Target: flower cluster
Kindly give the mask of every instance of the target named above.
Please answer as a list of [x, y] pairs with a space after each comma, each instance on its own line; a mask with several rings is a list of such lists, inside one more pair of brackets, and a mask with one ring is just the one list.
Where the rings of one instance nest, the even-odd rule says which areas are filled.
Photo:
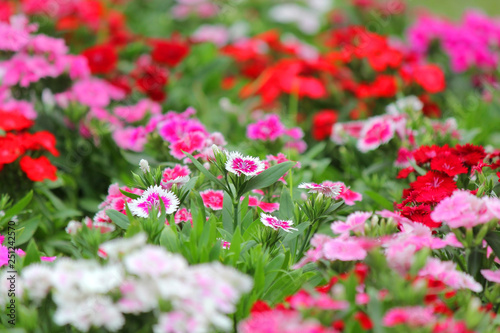
[[27, 152], [45, 151], [49, 152], [55, 156], [59, 156], [59, 152], [56, 148], [56, 139], [54, 135], [47, 131], [40, 131], [32, 134], [27, 131], [34, 125], [33, 119], [28, 118], [29, 114], [14, 110], [0, 110], [0, 130], [5, 134], [0, 137], [0, 172], [8, 165], [17, 164], [30, 180], [36, 182], [40, 182], [46, 179], [55, 180], [57, 179], [56, 173], [57, 169], [45, 156], [33, 157]]
[[296, 148], [299, 153], [304, 152], [307, 147], [306, 143], [302, 139], [304, 135], [303, 131], [298, 127], [287, 129], [281, 121], [279, 116], [275, 114], [271, 114], [256, 122], [248, 125], [247, 130], [247, 137], [252, 140], [263, 141], [269, 141], [273, 142], [279, 139], [286, 139], [291, 140], [285, 143], [285, 148]]
[[[53, 266], [34, 264], [25, 268], [17, 284], [32, 301], [39, 302], [50, 295], [57, 306], [53, 321], [60, 326], [70, 325], [81, 331], [87, 332], [93, 327], [103, 327], [110, 331], [117, 331], [124, 327], [129, 316], [136, 316], [142, 313], [153, 313], [157, 323], [151, 329], [155, 332], [190, 332], [207, 331], [212, 328], [227, 331], [232, 325], [232, 321], [227, 315], [235, 311], [235, 305], [242, 294], [250, 290], [252, 283], [248, 277], [232, 269], [217, 263], [189, 266], [183, 257], [168, 252], [160, 247], [145, 244], [146, 238], [142, 233], [130, 239], [110, 241], [101, 245], [102, 252], [110, 259], [104, 266], [93, 260], [73, 260], [64, 258], [57, 260]], [[162, 309], [162, 303], [169, 304], [168, 310]]]
[[411, 50], [423, 58], [431, 52], [432, 43], [437, 41], [443, 52], [449, 57], [451, 69], [456, 72], [463, 72], [470, 69], [477, 69], [492, 73], [497, 67], [499, 62], [498, 54], [496, 48], [500, 40], [500, 25], [496, 20], [476, 11], [469, 10], [464, 13], [462, 21], [458, 23], [454, 23], [444, 19], [430, 15], [424, 15], [419, 17], [415, 23], [408, 31], [408, 38]]
[[[445, 220], [439, 212], [435, 215], [438, 221], [434, 220], [431, 215], [432, 209], [444, 199], [451, 196], [458, 188], [456, 177], [461, 175], [465, 177], [472, 176], [477, 169], [480, 173], [485, 168], [497, 169], [500, 165], [496, 162], [489, 164], [484, 163], [485, 158], [492, 160], [497, 154], [487, 154], [482, 146], [467, 145], [458, 145], [453, 148], [446, 145], [442, 147], [436, 146], [423, 146], [412, 152], [413, 157], [417, 166], [426, 168], [425, 174], [418, 175], [415, 181], [410, 183], [410, 188], [403, 192], [403, 200], [398, 206], [402, 215], [413, 221], [422, 223], [432, 228], [439, 227], [441, 220]], [[411, 166], [400, 171], [399, 178], [407, 176], [417, 171]], [[457, 194], [456, 199], [469, 201], [468, 205], [476, 206], [461, 194]], [[454, 199], [450, 199], [445, 202], [448, 206], [453, 205]], [[443, 212], [445, 205], [439, 210]], [[462, 181], [458, 182], [463, 185]]]

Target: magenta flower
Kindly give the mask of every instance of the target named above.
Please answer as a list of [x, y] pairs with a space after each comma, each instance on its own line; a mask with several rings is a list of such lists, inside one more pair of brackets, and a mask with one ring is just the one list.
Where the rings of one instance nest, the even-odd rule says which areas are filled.
[[49, 257], [44, 256], [40, 257], [41, 262], [42, 261], [51, 262], [56, 261], [54, 260], [58, 257], [57, 256]]
[[166, 214], [170, 214], [174, 213], [177, 209], [179, 205], [179, 200], [173, 192], [168, 191], [157, 185], [150, 187], [142, 194], [140, 198], [134, 199], [131, 203], [130, 201], [129, 207], [133, 215], [145, 218], [148, 218], [150, 210], [154, 207], [158, 210], [158, 214], [160, 214], [160, 197], [163, 202]]
[[170, 145], [170, 154], [178, 159], [183, 159], [185, 156], [183, 151], [192, 154], [193, 152], [202, 150], [205, 146], [205, 134], [198, 132], [189, 132], [180, 139], [176, 141]]
[[[269, 213], [273, 212], [279, 209], [280, 204], [278, 203], [268, 203], [260, 201], [257, 197], [251, 196], [249, 196], [249, 201], [248, 206], [251, 207], [257, 207], [261, 208], [264, 212]], [[242, 202], [244, 199], [244, 197], [241, 197]]]
[[211, 189], [200, 192], [205, 207], [210, 208], [214, 210], [222, 210], [223, 206], [224, 192], [220, 190], [209, 190]]
[[180, 224], [182, 222], [190, 222], [192, 225], [193, 220], [192, 219], [192, 214], [186, 208], [182, 208], [175, 213], [174, 220], [176, 224]]
[[290, 220], [281, 220], [271, 215], [265, 214], [266, 213], [261, 213], [260, 218], [261, 222], [266, 226], [273, 228], [274, 230], [278, 230], [281, 229], [287, 232], [291, 232], [291, 230], [298, 230], [298, 229], [291, 227], [294, 223]]
[[247, 137], [252, 140], [274, 141], [285, 134], [286, 130], [285, 126], [281, 122], [279, 116], [275, 114], [271, 114], [263, 119], [259, 120], [255, 123], [248, 125], [247, 130]]
[[189, 176], [191, 172], [187, 166], [183, 166], [178, 164], [176, 164], [174, 168], [168, 168], [164, 169], [162, 176], [162, 180], [161, 184], [165, 189], [170, 190], [174, 184], [180, 187], [184, 185], [188, 182], [190, 178]]
[[239, 176], [243, 175], [248, 176], [255, 176], [264, 170], [265, 166], [263, 162], [258, 158], [249, 156], [244, 157], [243, 155], [238, 152], [232, 152], [228, 154], [228, 159], [225, 165], [226, 170]]

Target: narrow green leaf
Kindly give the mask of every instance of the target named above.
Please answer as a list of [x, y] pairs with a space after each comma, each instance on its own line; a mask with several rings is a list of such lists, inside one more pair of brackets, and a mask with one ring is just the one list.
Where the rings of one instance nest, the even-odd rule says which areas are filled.
[[108, 217], [117, 225], [121, 228], [126, 230], [129, 226], [130, 223], [126, 215], [123, 214], [117, 211], [112, 209], [109, 209], [105, 211]]
[[284, 220], [289, 220], [293, 218], [294, 214], [294, 205], [288, 188], [287, 187], [283, 187], [281, 194], [280, 201], [280, 206], [278, 214], [279, 218], [283, 219]]
[[23, 267], [25, 267], [31, 264], [32, 263], [40, 262], [40, 254], [38, 250], [37, 246], [34, 240], [32, 239], [28, 245], [26, 252], [26, 256], [24, 258], [23, 263]]
[[253, 190], [267, 187], [273, 184], [287, 172], [291, 168], [297, 163], [295, 162], [289, 161], [287, 162], [281, 163], [273, 166], [247, 181], [240, 191], [239, 196], [241, 196], [248, 192]]
[[393, 203], [391, 202], [381, 195], [380, 194], [373, 191], [365, 191], [366, 196], [367, 195], [378, 204], [383, 208], [390, 210], [394, 210]]
[[29, 241], [37, 229], [40, 221], [39, 217], [34, 217], [30, 219], [19, 224], [16, 228], [16, 247], [21, 245]]
[[139, 195], [125, 191], [121, 189], [120, 190], [121, 193], [129, 198], [134, 199], [140, 198], [140, 195]]
[[13, 206], [6, 211], [5, 210], [5, 214], [3, 218], [7, 221], [14, 216], [20, 213], [31, 201], [33, 197], [33, 191], [30, 191], [21, 199]]
[[500, 258], [500, 232], [496, 231], [490, 231], [484, 238], [493, 251], [497, 257], [498, 258]]
[[190, 154], [186, 152], [183, 152], [192, 162], [197, 169], [209, 179], [216, 184], [221, 187], [228, 191], [226, 187], [216, 176], [211, 173], [200, 163]]
[[234, 215], [233, 211], [234, 209], [232, 201], [228, 193], [226, 191], [224, 194], [223, 204], [222, 217], [222, 221], [224, 229], [231, 234], [233, 234], [234, 230]]

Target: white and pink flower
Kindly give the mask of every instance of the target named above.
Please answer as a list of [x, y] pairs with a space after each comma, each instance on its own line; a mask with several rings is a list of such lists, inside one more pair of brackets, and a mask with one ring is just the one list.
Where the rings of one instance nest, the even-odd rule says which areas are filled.
[[244, 156], [238, 152], [232, 152], [228, 154], [228, 159], [225, 165], [227, 171], [228, 171], [239, 176], [243, 175], [248, 176], [255, 176], [261, 172], [265, 169], [265, 165], [258, 157]]
[[133, 200], [129, 205], [129, 207], [133, 215], [145, 218], [149, 216], [150, 211], [154, 208], [158, 209], [158, 214], [160, 214], [160, 204], [163, 200], [164, 207], [166, 214], [170, 214], [174, 213], [177, 209], [179, 205], [179, 200], [173, 192], [168, 191], [157, 185], [150, 187], [143, 193], [141, 197]]
[[179, 187], [184, 185], [188, 182], [190, 178], [189, 176], [191, 172], [187, 166], [184, 166], [177, 164], [172, 168], [167, 168], [163, 171], [162, 176], [162, 180], [161, 184], [165, 189], [170, 190], [174, 184]]
[[357, 145], [358, 149], [362, 152], [366, 152], [378, 148], [382, 144], [386, 143], [391, 140], [394, 136], [395, 132], [395, 126], [393, 122], [389, 119], [382, 117], [374, 117], [364, 125], [361, 131], [359, 139]]
[[311, 183], [303, 183], [298, 186], [300, 188], [309, 190], [309, 193], [320, 193], [327, 197], [332, 198], [336, 198], [340, 195], [342, 188], [341, 183], [325, 182], [321, 183], [323, 184]]
[[279, 230], [279, 229], [283, 230], [287, 232], [291, 232], [291, 230], [298, 230], [298, 229], [291, 227], [294, 223], [290, 220], [281, 220], [271, 215], [261, 213], [260, 218], [261, 222], [266, 226], [273, 228], [275, 230]]

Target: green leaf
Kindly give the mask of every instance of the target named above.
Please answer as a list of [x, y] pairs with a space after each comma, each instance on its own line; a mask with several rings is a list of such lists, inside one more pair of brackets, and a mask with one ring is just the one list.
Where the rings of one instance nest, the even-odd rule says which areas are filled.
[[224, 195], [223, 204], [222, 217], [222, 221], [224, 229], [231, 234], [233, 234], [234, 230], [234, 217], [235, 219], [233, 212], [234, 209], [232, 200], [227, 192], [225, 192]]
[[301, 270], [296, 270], [289, 273], [278, 278], [266, 292], [263, 296], [262, 299], [269, 301], [273, 304], [278, 302], [282, 300], [286, 297], [294, 293], [301, 288], [304, 283], [316, 274], [313, 272], [309, 272], [305, 273]]
[[228, 192], [227, 188], [216, 176], [211, 173], [200, 163], [190, 154], [186, 152], [183, 152], [193, 163], [196, 168], [209, 179], [213, 182], [218, 185], [224, 189]]
[[242, 188], [238, 196], [239, 197], [250, 191], [267, 187], [273, 184], [287, 172], [291, 168], [297, 163], [295, 162], [289, 161], [287, 162], [281, 163], [271, 167], [263, 172], [247, 181]]
[[5, 216], [4, 214], [3, 219], [7, 222], [14, 216], [20, 213], [31, 201], [33, 197], [33, 191], [30, 191], [21, 199], [13, 206], [6, 211], [5, 212]]
[[105, 211], [108, 217], [117, 225], [121, 228], [126, 230], [129, 227], [130, 223], [126, 215], [123, 214], [117, 211], [112, 209], [109, 209]]
[[381, 195], [380, 194], [373, 191], [365, 191], [366, 196], [367, 195], [378, 204], [383, 208], [387, 209], [392, 211], [394, 208], [393, 203], [391, 202]]
[[174, 226], [176, 225], [172, 226], [165, 226], [165, 227], [162, 232], [160, 238], [160, 245], [164, 247], [168, 250], [172, 252], [178, 252], [179, 250], [179, 242], [177, 234], [177, 232], [173, 229], [178, 227]]
[[121, 189], [120, 190], [121, 193], [129, 198], [134, 199], [140, 198], [140, 195], [139, 195], [125, 191]]
[[482, 265], [483, 254], [480, 248], [478, 247], [472, 249], [468, 256], [467, 261], [467, 268], [468, 272], [472, 277], [476, 277]]
[[130, 223], [124, 236], [126, 238], [130, 238], [139, 233], [143, 231], [142, 227], [140, 223], [137, 219], [133, 219]]
[[496, 231], [490, 231], [484, 238], [493, 251], [497, 257], [498, 258], [500, 258], [500, 232]]
[[284, 187], [283, 187], [280, 199], [280, 206], [279, 210], [278, 215], [279, 218], [285, 220], [289, 220], [293, 218], [294, 216], [294, 205], [288, 188]]
[[30, 219], [21, 223], [17, 226], [16, 233], [17, 231], [16, 240], [16, 247], [17, 247], [29, 241], [37, 229], [40, 221], [39, 217], [34, 217]]
[[237, 228], [233, 236], [230, 247], [229, 252], [233, 255], [232, 260], [232, 265], [235, 266], [240, 256], [240, 252], [242, 239], [239, 228]]
[[40, 262], [40, 254], [38, 250], [37, 246], [34, 240], [32, 239], [28, 245], [26, 252], [26, 256], [24, 257], [23, 266], [24, 268], [32, 263]]

